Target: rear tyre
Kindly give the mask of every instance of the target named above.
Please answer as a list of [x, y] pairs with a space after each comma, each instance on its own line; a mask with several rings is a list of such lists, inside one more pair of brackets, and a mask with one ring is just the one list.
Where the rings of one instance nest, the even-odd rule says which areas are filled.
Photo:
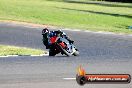
[[49, 50], [49, 56], [55, 56], [56, 54], [53, 50]]

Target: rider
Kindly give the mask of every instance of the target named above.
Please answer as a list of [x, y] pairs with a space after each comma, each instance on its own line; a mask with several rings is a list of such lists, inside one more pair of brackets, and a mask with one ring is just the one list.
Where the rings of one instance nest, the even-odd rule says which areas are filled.
[[63, 36], [71, 43], [75, 42], [72, 40], [67, 36], [66, 35], [65, 33], [60, 30], [54, 31], [49, 31], [48, 28], [44, 28], [42, 31], [43, 39], [43, 43], [46, 47], [46, 49], [49, 49], [52, 44], [50, 42], [50, 38], [56, 36]]

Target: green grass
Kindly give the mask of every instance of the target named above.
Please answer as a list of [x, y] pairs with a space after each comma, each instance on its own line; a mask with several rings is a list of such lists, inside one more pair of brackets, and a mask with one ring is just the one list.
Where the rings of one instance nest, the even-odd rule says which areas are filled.
[[11, 20], [28, 22], [42, 24], [46, 24], [54, 26], [63, 27], [73, 28], [84, 29], [94, 31], [106, 31], [120, 33], [132, 33], [132, 30], [128, 29], [129, 28], [127, 27], [132, 25], [132, 4], [130, 3], [117, 3], [105, 2], [101, 2], [85, 0], [73, 0], [75, 1], [67, 0], [0, 0], [0, 19], [3, 20]]
[[37, 55], [44, 54], [47, 52], [40, 50], [32, 49], [23, 47], [19, 47], [4, 45], [0, 45], [0, 56], [13, 55]]

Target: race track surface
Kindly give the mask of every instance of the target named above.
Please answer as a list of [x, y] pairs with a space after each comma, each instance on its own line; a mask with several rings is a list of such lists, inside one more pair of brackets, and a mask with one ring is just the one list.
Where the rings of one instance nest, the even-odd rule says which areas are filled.
[[[68, 34], [71, 38], [75, 40], [75, 44], [79, 50], [80, 52], [80, 56], [76, 57], [72, 56], [73, 57], [68, 57], [60, 55], [58, 55], [55, 57], [50, 57], [46, 56], [36, 57], [25, 56], [17, 57], [0, 57], [0, 88], [80, 88], [81, 86], [78, 85], [74, 79], [70, 80], [66, 80], [63, 78], [75, 78], [77, 71], [77, 67], [81, 64], [86, 71], [86, 72], [92, 74], [90, 73], [95, 73], [99, 74], [102, 73], [107, 74], [111, 73], [120, 74], [120, 73], [124, 74], [128, 74], [132, 75], [132, 38], [131, 36], [123, 35], [101, 34], [97, 33], [93, 33], [76, 31], [66, 31], [65, 29], [66, 34]], [[45, 48], [42, 43], [42, 39], [41, 32], [42, 28], [38, 27], [34, 28], [29, 26], [12, 24], [10, 23], [0, 23], [0, 44], [4, 44], [11, 45], [29, 47], [39, 49], [45, 49]], [[132, 83], [128, 84], [87, 84], [83, 86], [83, 88], [130, 88], [132, 87]]]

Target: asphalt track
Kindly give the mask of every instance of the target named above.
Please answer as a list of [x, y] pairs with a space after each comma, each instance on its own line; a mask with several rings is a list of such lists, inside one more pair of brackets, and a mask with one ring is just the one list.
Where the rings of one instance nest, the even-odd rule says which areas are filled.
[[[104, 34], [94, 33], [75, 31], [68, 31], [64, 30], [71, 38], [75, 40], [76, 45], [80, 51], [80, 56], [78, 57], [69, 57], [58, 55], [55, 57], [50, 57], [46, 56], [36, 57], [23, 56], [19, 57], [0, 57], [0, 88], [78, 88], [82, 87], [87, 88], [132, 88], [132, 83], [128, 84], [87, 84], [83, 86], [79, 86], [74, 79], [69, 80], [63, 79], [66, 78], [75, 78], [78, 66], [81, 65], [83, 66], [87, 73], [106, 73], [104, 74], [113, 73], [117, 74], [120, 73], [126, 73], [132, 75], [132, 36], [122, 35]], [[42, 41], [41, 30], [43, 28], [39, 27], [34, 28], [31, 26], [21, 25], [9, 23], [0, 23], [0, 44], [14, 45], [19, 46], [29, 47], [39, 49], [46, 49], [43, 45], [41, 39]]]

